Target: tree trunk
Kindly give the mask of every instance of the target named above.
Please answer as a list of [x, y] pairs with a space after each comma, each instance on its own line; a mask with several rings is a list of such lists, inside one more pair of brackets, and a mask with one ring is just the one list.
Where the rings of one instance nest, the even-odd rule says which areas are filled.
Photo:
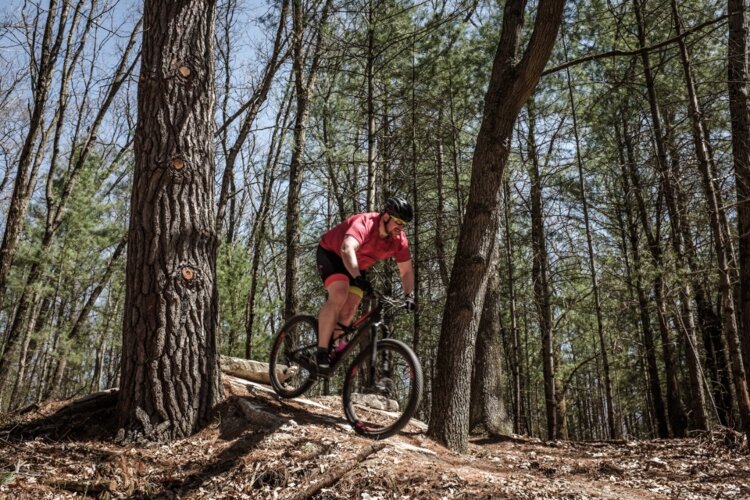
[[215, 280], [218, 237], [215, 224], [213, 135], [214, 129], [214, 41], [215, 3], [193, 0], [177, 3], [145, 0], [142, 62], [138, 90], [138, 117], [135, 146], [135, 164], [128, 247], [121, 381], [117, 409], [119, 424], [129, 436], [157, 440], [173, 440], [191, 435], [208, 422], [213, 408], [221, 396], [218, 350], [218, 299]]
[[284, 317], [289, 318], [298, 312], [298, 300], [297, 296], [300, 247], [300, 200], [304, 169], [304, 159], [310, 102], [321, 57], [323, 34], [332, 0], [326, 0], [321, 13], [317, 28], [317, 36], [312, 49], [312, 59], [309, 70], [305, 71], [305, 51], [304, 42], [307, 14], [303, 12], [302, 0], [293, 0], [293, 70], [295, 79], [296, 99], [296, 112], [292, 153], [290, 162], [285, 237], [287, 251], [285, 271], [286, 279]]
[[366, 197], [366, 209], [369, 213], [375, 211], [375, 199], [377, 176], [376, 153], [375, 123], [374, 88], [374, 67], [376, 55], [374, 49], [374, 29], [375, 31], [373, 12], [374, 8], [373, 4], [374, 0], [369, 0], [367, 7], [367, 56], [365, 68], [366, 73], [367, 99], [366, 105], [367, 109], [367, 174]]
[[[412, 50], [411, 65], [411, 128], [410, 135], [411, 149], [411, 202], [414, 214], [412, 225], [410, 246], [411, 250], [414, 276], [414, 283], [413, 298], [418, 305], [421, 301], [420, 284], [421, 271], [420, 266], [420, 253], [421, 207], [419, 201], [418, 167], [417, 136], [417, 113], [416, 90], [417, 86], [416, 75], [416, 64], [414, 51]], [[420, 353], [421, 341], [421, 312], [417, 309], [413, 315], [413, 324], [412, 347], [416, 353]], [[412, 49], [414, 45], [414, 38], [412, 38]]]
[[[642, 270], [640, 254], [640, 246], [635, 219], [629, 198], [634, 197], [637, 205], [637, 209], [640, 213], [643, 203], [640, 182], [635, 163], [635, 158], [627, 121], [623, 119], [623, 129], [616, 128], [620, 150], [625, 149], [627, 157], [621, 153], [622, 178], [626, 200], [625, 206], [627, 215], [628, 231], [633, 257], [633, 264], [635, 279], [635, 287], [638, 299], [641, 328], [643, 336], [646, 362], [651, 399], [658, 435], [661, 439], [669, 437], [669, 432], [665, 407], [660, 385], [653, 332], [648, 307], [648, 302], [641, 278]], [[635, 180], [631, 188], [630, 179]]]
[[548, 277], [548, 258], [544, 225], [544, 213], [542, 187], [535, 136], [536, 118], [533, 100], [529, 100], [528, 107], [529, 120], [528, 129], [529, 165], [531, 218], [532, 258], [532, 276], [534, 295], [542, 346], [542, 361], [545, 397], [545, 405], [547, 424], [547, 440], [553, 440], [557, 437], [559, 420], [557, 389], [555, 378], [556, 354], [556, 345], [552, 329], [552, 317], [550, 301], [550, 291]]
[[[289, 0], [282, 0], [280, 8], [279, 21], [271, 55], [265, 66], [260, 84], [247, 104], [242, 107], [247, 109], [246, 114], [238, 131], [236, 139], [227, 152], [226, 160], [217, 212], [217, 234], [221, 233], [227, 201], [233, 198], [234, 194], [230, 188], [234, 181], [233, 173], [236, 161], [241, 149], [248, 137], [256, 117], [266, 99], [277, 71], [286, 58], [286, 54], [282, 54], [283, 45], [285, 41], [282, 36], [286, 26], [286, 21]], [[230, 229], [229, 234], [233, 234]]]
[[[46, 12], [47, 16], [44, 25], [37, 65], [33, 68], [35, 75], [32, 85], [33, 100], [29, 125], [18, 161], [13, 191], [10, 199], [3, 238], [0, 248], [0, 311], [3, 307], [7, 282], [17, 249], [22, 230], [26, 220], [25, 216], [36, 183], [39, 161], [33, 162], [35, 148], [38, 156], [42, 155], [48, 138], [44, 131], [44, 118], [55, 66], [59, 55], [69, 11], [70, 2], [64, 2], [58, 12], [58, 0], [50, 0]], [[41, 135], [41, 142], [37, 146], [37, 138]], [[36, 47], [30, 47], [31, 52], [35, 52]]]
[[482, 425], [489, 434], [509, 435], [512, 431], [512, 424], [507, 414], [502, 395], [503, 372], [502, 367], [502, 337], [500, 315], [500, 280], [497, 255], [498, 249], [492, 263], [488, 280], [487, 291], [479, 326], [471, 388], [470, 417], [470, 430]]
[[451, 133], [451, 146], [454, 187], [457, 205], [457, 217], [459, 221], [463, 221], [464, 209], [464, 194], [459, 174], [460, 170], [460, 145], [459, 128], [455, 118], [455, 106], [453, 90], [452, 68], [449, 68], [448, 76], [449, 80], [449, 84], [448, 88], [449, 92], [450, 116], [450, 121], [449, 125]]
[[[603, 318], [600, 293], [590, 225], [590, 220], [583, 169], [583, 161], [581, 157], [576, 106], [569, 67], [566, 72], [568, 92], [571, 109], [576, 152], [576, 161], [578, 170], [579, 184], [587, 246], [589, 270], [591, 277], [594, 306], [597, 323], [597, 330], [603, 373], [608, 430], [610, 439], [618, 439], [620, 434], [612, 394], [612, 386], [608, 350], [605, 340]], [[567, 48], [563, 37], [563, 45], [567, 61]]]
[[748, 96], [750, 81], [748, 66], [748, 32], [747, 3], [743, 0], [728, 0], [729, 27], [728, 50], [728, 82], [729, 108], [731, 120], [732, 146], [736, 181], [740, 271], [740, 301], [742, 324], [742, 330], [735, 333], [728, 331], [729, 351], [736, 394], [743, 427], [750, 440], [750, 398], [748, 394], [746, 371], [743, 360], [739, 355], [740, 349], [744, 352], [746, 361], [750, 356], [750, 202], [750, 123], [750, 100]]
[[[668, 413], [673, 434], [677, 437], [683, 437], [686, 431], [687, 419], [680, 398], [675, 366], [672, 354], [670, 331], [665, 314], [663, 291], [663, 272], [662, 251], [658, 242], [659, 234], [652, 234], [649, 244], [657, 274], [654, 281], [654, 288], [659, 316], [659, 322], [665, 368], [665, 377], [666, 381]], [[649, 51], [641, 51], [641, 57], [654, 134], [654, 139], [657, 151], [656, 163], [661, 176], [662, 188], [670, 215], [670, 220], [673, 225], [672, 237], [682, 238], [680, 231], [673, 228], [677, 221], [672, 182], [669, 176], [667, 154], [661, 120], [661, 114], [658, 106], [653, 75], [650, 63]], [[635, 14], [637, 20], [638, 38], [641, 49], [646, 47], [645, 30], [641, 7], [640, 0], [633, 0]]]
[[277, 168], [285, 142], [286, 132], [288, 128], [291, 103], [291, 94], [287, 93], [282, 101], [282, 111], [278, 114], [264, 171], [261, 198], [250, 238], [252, 246], [251, 277], [251, 282], [246, 301], [245, 342], [245, 359], [252, 359], [253, 353], [253, 334], [255, 326], [256, 310], [256, 301], [261, 257], [263, 253], [264, 244], [267, 238], [267, 225], [270, 215], [273, 189]]
[[[436, 154], [436, 176], [437, 206], [436, 221], [448, 220], [445, 211], [445, 204], [443, 172], [444, 162], [444, 150], [440, 133], [442, 129], [442, 108], [437, 112], [439, 113], [436, 128], [438, 132], [435, 142]], [[435, 225], [435, 248], [439, 274], [443, 287], [447, 287], [449, 282], [449, 274], [445, 251], [445, 241], [444, 224], [440, 223]]]
[[504, 6], [503, 25], [485, 100], [484, 114], [478, 135], [472, 165], [469, 199], [466, 209], [466, 217], [471, 223], [462, 226], [448, 290], [437, 359], [438, 373], [433, 385], [433, 401], [429, 434], [452, 449], [462, 451], [468, 447], [468, 398], [476, 337], [485, 294], [491, 255], [496, 245], [499, 220], [499, 193], [510, 150], [510, 139], [517, 116], [536, 86], [554, 45], [562, 15], [565, 0], [539, 0], [533, 34], [522, 57], [518, 58], [518, 50], [526, 0], [508, 0]]
[[510, 186], [510, 181], [506, 178], [504, 182], [503, 210], [504, 222], [504, 243], [506, 267], [505, 274], [508, 285], [508, 310], [510, 321], [509, 327], [511, 350], [510, 354], [511, 360], [511, 382], [514, 417], [514, 429], [516, 433], [530, 433], [529, 423], [524, 410], [527, 404], [525, 382], [518, 325], [514, 271], [513, 249], [511, 235], [511, 222], [510, 207], [511, 203]]
[[[38, 297], [34, 297], [31, 315], [28, 325], [25, 326], [21, 349], [18, 358], [17, 369], [15, 379], [12, 390], [8, 399], [8, 409], [12, 410], [19, 407], [23, 401], [18, 401], [22, 398], [21, 391], [22, 384], [28, 392], [28, 381], [26, 372], [29, 360], [29, 351], [35, 350], [30, 348], [36, 328], [38, 318], [42, 304]], [[26, 398], [27, 392], [22, 395]]]

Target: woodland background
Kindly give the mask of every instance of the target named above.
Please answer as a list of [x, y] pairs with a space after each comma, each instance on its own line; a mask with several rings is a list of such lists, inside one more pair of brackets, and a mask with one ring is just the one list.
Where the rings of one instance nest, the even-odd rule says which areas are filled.
[[[747, 381], [742, 367], [750, 363], [750, 320], [742, 317], [738, 219], [739, 198], [728, 85], [728, 3], [705, 0], [585, 1], [567, 2], [555, 47], [537, 88], [516, 121], [499, 203], [502, 215], [485, 307], [490, 319], [481, 323], [472, 383], [472, 423], [498, 431], [575, 440], [680, 436], [719, 425], [743, 429]], [[417, 275], [419, 312], [400, 319], [396, 335], [412, 344], [426, 372], [426, 394], [418, 417], [430, 423], [443, 314], [460, 229], [476, 222], [465, 215], [475, 145], [503, 17], [501, 2], [353, 0], [260, 3], [226, 0], [216, 2], [215, 46], [215, 204], [219, 242], [216, 279], [220, 313], [218, 337], [222, 354], [266, 360], [274, 334], [291, 312], [315, 312], [325, 297], [313, 261], [319, 235], [350, 214], [379, 208], [386, 196], [401, 194], [411, 200], [418, 214], [408, 230]], [[52, 398], [68, 398], [119, 386], [125, 294], [126, 237], [134, 170], [133, 146], [140, 61], [141, 4], [112, 0], [13, 2], [0, 16], [0, 199], [4, 237], [0, 254], [0, 411], [9, 411]], [[398, 291], [396, 267], [379, 266], [377, 286]], [[482, 407], [481, 398], [496, 402], [490, 415]], [[742, 9], [747, 47], [747, 4], [736, 2]], [[315, 390], [336, 392], [338, 379]], [[520, 3], [533, 17], [537, 2]], [[176, 68], [187, 79], [189, 68]]]

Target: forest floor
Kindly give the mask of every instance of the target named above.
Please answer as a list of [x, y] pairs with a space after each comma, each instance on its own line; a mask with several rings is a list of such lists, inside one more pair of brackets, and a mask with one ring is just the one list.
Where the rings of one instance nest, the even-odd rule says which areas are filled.
[[225, 375], [224, 386], [227, 397], [214, 424], [193, 437], [169, 444], [119, 445], [106, 423], [112, 420], [114, 392], [101, 394], [78, 403], [60, 402], [29, 408], [0, 422], [0, 498], [193, 498], [197, 499], [286, 498], [352, 499], [473, 498], [750, 498], [750, 456], [742, 436], [731, 431], [709, 433], [687, 439], [609, 442], [544, 442], [538, 439], [473, 436], [467, 454], [455, 454], [425, 437], [422, 423], [413, 421], [401, 435], [377, 443], [355, 435], [343, 418], [338, 396], [280, 401], [267, 387]]

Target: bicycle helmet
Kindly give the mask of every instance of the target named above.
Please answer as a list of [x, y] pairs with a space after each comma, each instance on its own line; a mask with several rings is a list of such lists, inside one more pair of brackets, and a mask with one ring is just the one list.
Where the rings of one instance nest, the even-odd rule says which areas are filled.
[[398, 197], [390, 197], [386, 202], [383, 211], [408, 223], [413, 219], [413, 210], [410, 204], [405, 199]]

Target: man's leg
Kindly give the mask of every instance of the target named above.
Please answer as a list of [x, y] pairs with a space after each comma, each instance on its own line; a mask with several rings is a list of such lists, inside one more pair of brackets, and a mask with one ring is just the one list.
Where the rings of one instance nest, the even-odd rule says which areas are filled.
[[[340, 311], [338, 322], [344, 325], [350, 325], [354, 317], [362, 297], [355, 293], [349, 292], [347, 299]], [[340, 335], [341, 333], [340, 328], [335, 332]]]
[[318, 320], [318, 328], [319, 332], [318, 339], [318, 347], [327, 350], [335, 325], [340, 319], [340, 313], [343, 307], [347, 304], [349, 296], [349, 278], [344, 275], [334, 275], [343, 277], [340, 279], [329, 280], [326, 286], [328, 293], [328, 299], [321, 309]]

